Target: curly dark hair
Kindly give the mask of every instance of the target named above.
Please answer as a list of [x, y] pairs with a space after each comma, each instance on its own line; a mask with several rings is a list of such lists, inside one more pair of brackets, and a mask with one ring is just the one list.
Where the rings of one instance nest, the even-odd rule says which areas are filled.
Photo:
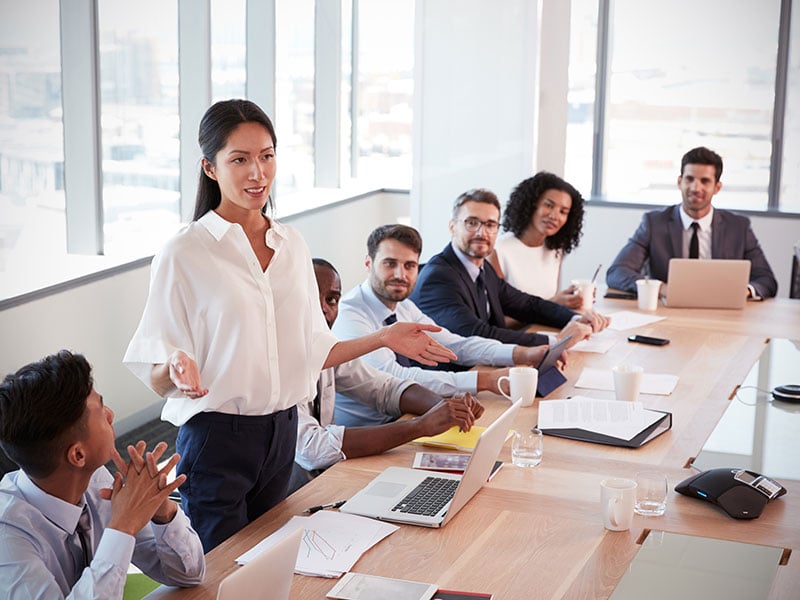
[[569, 194], [572, 200], [572, 205], [566, 223], [557, 233], [545, 239], [545, 246], [552, 250], [559, 250], [564, 254], [568, 254], [577, 247], [582, 233], [584, 210], [584, 200], [579, 191], [570, 184], [555, 174], [545, 171], [541, 171], [535, 175], [519, 183], [512, 192], [506, 205], [502, 222], [503, 230], [513, 232], [515, 236], [520, 237], [530, 224], [533, 215], [545, 191], [555, 189]]

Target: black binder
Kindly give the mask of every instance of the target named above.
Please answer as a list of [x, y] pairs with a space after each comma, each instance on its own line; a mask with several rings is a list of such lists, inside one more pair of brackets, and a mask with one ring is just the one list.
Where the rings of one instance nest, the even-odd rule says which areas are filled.
[[550, 429], [545, 428], [541, 429], [543, 434], [575, 440], [623, 447], [638, 448], [672, 428], [672, 413], [650, 409], [644, 409], [650, 412], [659, 413], [663, 416], [629, 440], [617, 438], [578, 428]]

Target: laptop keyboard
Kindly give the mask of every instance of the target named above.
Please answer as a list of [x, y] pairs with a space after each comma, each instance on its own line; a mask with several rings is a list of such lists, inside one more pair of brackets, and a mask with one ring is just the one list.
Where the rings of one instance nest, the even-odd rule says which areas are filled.
[[393, 507], [391, 511], [428, 516], [434, 516], [451, 500], [460, 481], [458, 480], [435, 477], [427, 477]]

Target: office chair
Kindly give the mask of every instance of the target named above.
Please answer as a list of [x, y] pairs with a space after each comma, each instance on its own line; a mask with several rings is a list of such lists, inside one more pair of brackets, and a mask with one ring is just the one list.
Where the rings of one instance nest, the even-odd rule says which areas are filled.
[[792, 265], [789, 297], [795, 299], [800, 299], [800, 241], [794, 247], [794, 253], [792, 259]]

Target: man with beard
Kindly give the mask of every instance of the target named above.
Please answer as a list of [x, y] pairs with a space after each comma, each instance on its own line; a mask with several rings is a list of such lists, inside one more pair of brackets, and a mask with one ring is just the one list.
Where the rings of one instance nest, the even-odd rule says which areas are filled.
[[[646, 275], [666, 283], [670, 258], [729, 259], [748, 259], [751, 263], [750, 279], [748, 289], [743, 291], [749, 298], [760, 299], [774, 297], [777, 291], [777, 282], [747, 218], [725, 210], [712, 208], [712, 199], [721, 189], [722, 159], [718, 154], [705, 147], [698, 147], [689, 151], [682, 157], [680, 174], [677, 181], [682, 197], [682, 204], [645, 213], [637, 230], [617, 256], [607, 272], [606, 280], [609, 287], [632, 292], [636, 292], [636, 280]], [[664, 284], [661, 291], [662, 295], [667, 292]]]
[[451, 241], [441, 253], [431, 258], [421, 273], [411, 298], [422, 311], [444, 327], [462, 335], [477, 335], [511, 343], [530, 345], [547, 343], [547, 339], [542, 335], [506, 327], [506, 315], [523, 324], [535, 323], [562, 329], [558, 337], [571, 334], [573, 344], [606, 327], [609, 322], [608, 318], [592, 310], [579, 313], [545, 299], [525, 293], [498, 277], [492, 265], [485, 259], [492, 253], [499, 228], [500, 204], [495, 194], [487, 189], [474, 189], [461, 194], [455, 201], [449, 226]]

